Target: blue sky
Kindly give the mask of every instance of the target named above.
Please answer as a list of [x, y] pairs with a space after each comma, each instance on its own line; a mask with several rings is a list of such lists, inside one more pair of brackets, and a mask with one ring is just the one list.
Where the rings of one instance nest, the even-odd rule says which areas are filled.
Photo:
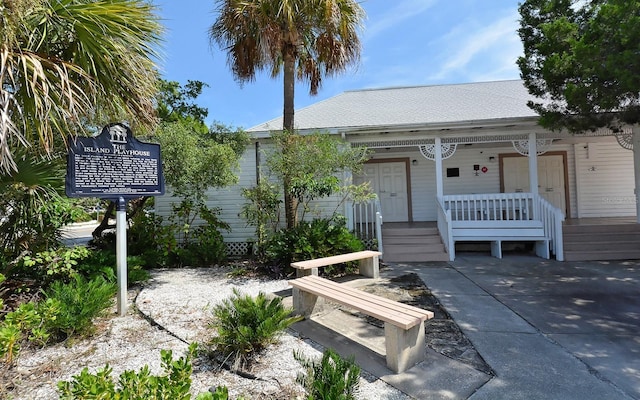
[[[518, 27], [518, 0], [363, 0], [362, 5], [368, 15], [361, 34], [362, 52], [360, 64], [336, 77], [326, 77], [317, 96], [309, 96], [307, 84], [297, 82], [295, 104], [298, 109], [338, 94], [346, 90], [400, 86], [443, 84], [511, 79], [519, 79], [519, 72], [514, 60], [522, 53], [522, 46], [516, 31]], [[234, 79], [227, 65], [226, 53], [209, 44], [208, 29], [215, 19], [214, 0], [154, 0], [166, 28], [164, 54], [161, 71], [165, 79], [184, 83], [188, 80], [200, 80], [210, 85], [199, 99], [198, 104], [209, 109], [208, 122], [217, 121], [237, 127], [248, 128], [276, 117], [282, 115], [282, 78], [273, 79], [267, 74], [258, 75], [255, 81], [239, 85]]]

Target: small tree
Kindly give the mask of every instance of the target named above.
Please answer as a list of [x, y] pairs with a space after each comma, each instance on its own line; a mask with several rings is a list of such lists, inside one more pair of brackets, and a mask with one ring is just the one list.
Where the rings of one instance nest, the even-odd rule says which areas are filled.
[[345, 171], [356, 172], [360, 171], [362, 164], [368, 159], [368, 151], [363, 148], [352, 148], [346, 142], [329, 134], [318, 133], [306, 136], [285, 132], [272, 133], [276, 149], [287, 148], [287, 152], [277, 151], [270, 153], [267, 159], [267, 164], [271, 172], [282, 182], [288, 180], [289, 186], [285, 189], [291, 197], [295, 199], [293, 213], [294, 228], [310, 209], [310, 201], [340, 193], [342, 188], [347, 187], [347, 182], [342, 182], [337, 175]]

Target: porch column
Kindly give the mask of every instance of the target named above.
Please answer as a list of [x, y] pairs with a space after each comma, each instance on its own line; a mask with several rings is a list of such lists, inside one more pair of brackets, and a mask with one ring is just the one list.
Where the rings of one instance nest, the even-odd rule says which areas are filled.
[[436, 179], [436, 192], [437, 198], [441, 198], [443, 195], [443, 184], [442, 153], [441, 138], [436, 136], [435, 141], [435, 155]]
[[634, 165], [635, 187], [634, 191], [636, 204], [636, 215], [637, 223], [640, 223], [640, 125], [636, 124], [632, 126], [632, 135], [633, 151]]
[[[528, 150], [529, 172], [530, 188], [530, 192], [535, 195], [539, 192], [538, 186], [537, 153], [537, 142], [536, 133], [530, 133], [528, 143]], [[533, 218], [537, 220], [538, 214], [534, 206], [533, 211]]]

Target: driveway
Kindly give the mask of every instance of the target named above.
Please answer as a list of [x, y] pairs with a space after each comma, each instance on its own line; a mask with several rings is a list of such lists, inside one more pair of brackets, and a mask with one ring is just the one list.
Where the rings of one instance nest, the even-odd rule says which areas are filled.
[[501, 261], [483, 254], [462, 253], [452, 263], [414, 264], [396, 264], [399, 268], [418, 273], [427, 286], [431, 289], [496, 373], [495, 377], [475, 392], [471, 399], [628, 399], [640, 399], [640, 261], [590, 262], [558, 262], [522, 255], [506, 255]]

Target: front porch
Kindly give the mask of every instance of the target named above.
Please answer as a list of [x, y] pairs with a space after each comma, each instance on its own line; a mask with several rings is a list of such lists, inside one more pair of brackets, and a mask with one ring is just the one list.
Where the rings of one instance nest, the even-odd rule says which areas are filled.
[[[566, 219], [562, 224], [563, 260], [568, 261], [640, 259], [640, 226], [633, 217], [601, 217], [591, 218]], [[388, 262], [412, 262], [449, 261], [449, 254], [445, 250], [437, 228], [437, 221], [428, 222], [391, 222], [381, 225], [381, 236], [385, 251], [382, 259]], [[491, 251], [490, 241], [488, 240], [470, 242], [459, 240], [454, 244], [456, 252], [485, 252], [488, 256]], [[533, 252], [533, 248], [528, 241], [521, 241], [514, 237], [504, 248], [504, 252]]]

